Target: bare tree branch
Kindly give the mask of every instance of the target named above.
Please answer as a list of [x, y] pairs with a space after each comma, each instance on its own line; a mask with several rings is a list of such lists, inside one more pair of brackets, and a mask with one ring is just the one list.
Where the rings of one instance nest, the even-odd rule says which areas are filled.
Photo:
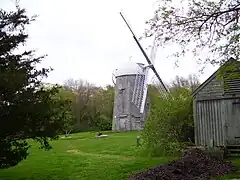
[[[145, 32], [145, 37], [150, 37], [155, 34], [157, 35], [158, 46], [166, 47], [170, 44], [178, 44], [181, 50], [177, 50], [172, 54], [177, 60], [180, 56], [184, 56], [186, 53], [191, 53], [204, 63], [209, 62], [212, 64], [220, 63], [227, 59], [231, 56], [237, 58], [240, 54], [239, 38], [240, 28], [239, 20], [240, 2], [239, 0], [222, 0], [218, 1], [210, 0], [186, 0], [182, 2], [188, 2], [188, 7], [180, 7], [181, 5], [174, 4], [174, 1], [162, 0], [159, 5], [152, 18], [146, 22], [148, 26], [147, 30]], [[200, 54], [203, 50], [209, 52], [203, 58]]]

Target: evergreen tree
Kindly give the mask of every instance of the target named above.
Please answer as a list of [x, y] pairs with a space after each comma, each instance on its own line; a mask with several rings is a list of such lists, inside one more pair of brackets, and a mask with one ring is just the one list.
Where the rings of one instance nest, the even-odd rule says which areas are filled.
[[57, 138], [57, 134], [62, 131], [63, 121], [65, 115], [64, 110], [65, 102], [57, 98], [53, 98], [58, 91], [58, 87], [46, 88], [42, 87], [42, 79], [45, 78], [52, 69], [43, 68], [39, 70], [35, 66], [41, 62], [44, 57], [35, 57], [33, 50], [26, 50], [21, 53], [19, 47], [25, 44], [28, 38], [28, 35], [25, 27], [35, 20], [35, 17], [27, 17], [25, 10], [17, 6], [16, 11], [8, 12], [0, 8], [0, 168], [6, 168], [17, 165], [22, 160], [26, 158], [28, 154], [28, 150], [29, 146], [26, 140], [30, 138], [39, 141], [42, 148], [47, 149], [51, 148], [49, 140]]

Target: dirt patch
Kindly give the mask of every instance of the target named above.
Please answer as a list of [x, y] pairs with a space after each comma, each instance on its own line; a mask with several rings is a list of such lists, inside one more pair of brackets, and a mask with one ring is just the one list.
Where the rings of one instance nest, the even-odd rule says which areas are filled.
[[73, 150], [69, 150], [66, 152], [71, 153], [85, 156], [89, 156], [103, 158], [112, 159], [127, 160], [125, 161], [131, 160], [135, 159], [133, 158], [135, 157], [127, 156], [114, 155], [108, 154], [101, 154], [89, 153], [81, 151], [77, 149], [71, 149]]
[[211, 156], [198, 149], [190, 150], [185, 152], [182, 157], [178, 160], [170, 162], [169, 164], [157, 166], [129, 177], [129, 180], [194, 180], [208, 180], [212, 177], [216, 177], [221, 176], [228, 173], [237, 171], [237, 168], [233, 166], [230, 162], [225, 162]]

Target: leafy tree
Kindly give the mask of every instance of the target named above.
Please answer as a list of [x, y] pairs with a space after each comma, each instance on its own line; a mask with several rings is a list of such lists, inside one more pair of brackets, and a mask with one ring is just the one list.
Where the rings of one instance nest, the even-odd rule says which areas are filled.
[[[150, 152], [152, 156], [161, 155], [168, 155], [173, 154], [181, 148], [183, 144], [180, 142], [188, 141], [193, 138], [193, 120], [192, 100], [190, 88], [183, 87], [179, 86], [175, 86], [168, 85], [173, 88], [168, 95], [166, 94], [167, 98], [162, 98], [157, 86], [151, 85], [149, 88], [149, 93], [151, 105], [150, 111], [150, 115], [149, 120], [146, 121], [143, 133], [143, 137], [146, 147]], [[175, 81], [179, 78], [184, 79], [178, 76]]]
[[75, 131], [83, 131], [88, 130], [93, 125], [92, 121], [91, 121], [94, 116], [95, 118], [95, 113], [94, 108], [91, 108], [91, 102], [96, 93], [100, 90], [96, 87], [94, 85], [80, 79], [80, 80], [69, 79], [64, 83], [64, 87], [68, 90], [72, 91], [75, 95], [75, 101], [73, 104], [73, 111], [76, 121], [74, 127], [75, 125]]
[[104, 88], [95, 86], [83, 80], [79, 80], [69, 79], [64, 83], [64, 87], [66, 90], [75, 94], [75, 99], [73, 103], [73, 109], [74, 119], [76, 119], [74, 126], [75, 132], [91, 130], [110, 130], [112, 121], [113, 110], [114, 96], [114, 88], [111, 86], [107, 86]]
[[[146, 37], [157, 36], [158, 45], [164, 46], [174, 43], [178, 44], [180, 49], [173, 54], [177, 57], [184, 55], [188, 52], [192, 53], [203, 63], [209, 63], [216, 64], [224, 62], [231, 57], [238, 59], [240, 51], [239, 41], [240, 33], [239, 19], [240, 13], [240, 1], [236, 0], [221, 0], [217, 1], [213, 0], [184, 0], [180, 1], [174, 0], [163, 0], [158, 2], [158, 7], [154, 13], [153, 18], [146, 22], [148, 26], [145, 35]], [[203, 52], [206, 57], [202, 58]]]
[[74, 124], [76, 121], [76, 119], [73, 112], [73, 107], [75, 103], [76, 95], [71, 91], [70, 90], [60, 86], [58, 94], [55, 95], [55, 98], [65, 101], [64, 108], [65, 116], [63, 129], [66, 137], [70, 136], [70, 134], [74, 129]]
[[97, 107], [96, 108], [99, 114], [98, 118], [96, 123], [99, 130], [103, 131], [104, 130], [111, 130], [112, 126], [113, 111], [114, 101], [114, 88], [110, 85], [103, 89], [97, 94], [96, 93], [96, 98], [94, 103]]
[[194, 91], [200, 84], [200, 82], [198, 78], [195, 74], [191, 74], [186, 78], [178, 76], [175, 77], [175, 78], [170, 85], [169, 88], [172, 90], [176, 88], [178, 89], [178, 88], [182, 87], [192, 90], [190, 91]]
[[31, 50], [20, 51], [19, 47], [27, 42], [28, 35], [25, 28], [30, 23], [35, 20], [34, 17], [29, 18], [26, 14], [25, 10], [17, 6], [16, 11], [8, 12], [0, 8], [0, 96], [0, 117], [1, 121], [0, 128], [0, 168], [5, 168], [16, 165], [22, 160], [27, 158], [29, 145], [25, 139], [30, 138], [40, 142], [42, 148], [47, 149], [51, 148], [49, 143], [49, 139], [55, 139], [62, 128], [65, 116], [64, 111], [64, 101], [52, 98], [58, 91], [58, 87], [54, 86], [50, 88], [43, 87], [41, 81], [48, 73], [52, 69], [43, 68], [39, 70], [36, 68], [36, 64], [40, 63], [44, 57], [35, 57], [34, 52]]

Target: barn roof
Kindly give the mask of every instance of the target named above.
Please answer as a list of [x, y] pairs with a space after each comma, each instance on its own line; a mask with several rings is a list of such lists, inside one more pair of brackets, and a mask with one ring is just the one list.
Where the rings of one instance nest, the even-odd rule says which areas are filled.
[[240, 64], [240, 62], [239, 62], [233, 58], [232, 57], [227, 61], [214, 72], [210, 77], [206, 80], [197, 88], [193, 91], [192, 95], [194, 96], [200, 91], [214, 79], [219, 71], [221, 67], [225, 66], [225, 65], [230, 63], [237, 62]]

